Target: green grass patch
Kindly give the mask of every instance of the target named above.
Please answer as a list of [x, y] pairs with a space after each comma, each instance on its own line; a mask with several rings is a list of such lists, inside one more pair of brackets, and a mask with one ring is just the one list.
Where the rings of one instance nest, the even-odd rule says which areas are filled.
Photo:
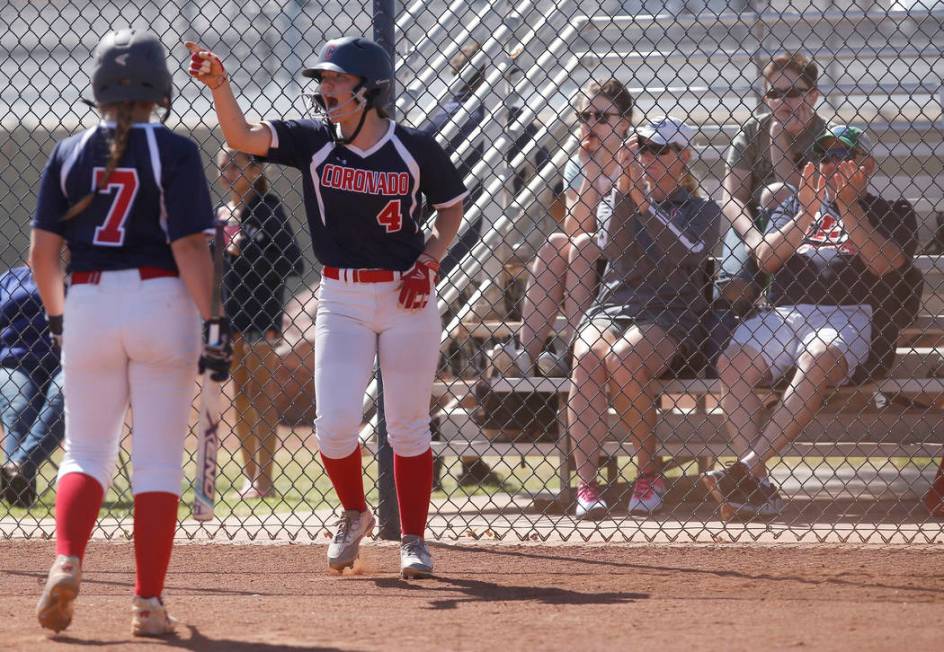
[[[301, 513], [337, 507], [337, 500], [318, 454], [304, 446], [291, 450], [284, 448], [277, 453], [274, 477], [276, 490], [272, 498], [245, 500], [238, 493], [244, 482], [241, 462], [235, 452], [224, 449], [219, 453], [218, 494], [216, 517], [221, 519], [233, 516], [240, 518], [263, 517], [273, 514]], [[469, 485], [461, 485], [462, 463], [458, 457], [443, 457], [440, 474], [441, 488], [433, 492], [433, 498], [463, 500], [467, 497], [503, 493], [532, 495], [544, 492], [555, 492], [560, 489], [557, 458], [534, 456], [483, 457], [493, 473], [485, 482]], [[772, 470], [803, 467], [826, 470], [871, 468], [924, 469], [937, 465], [937, 459], [900, 457], [884, 458], [849, 457], [788, 457], [773, 459], [769, 466]], [[27, 529], [30, 523], [54, 516], [54, 483], [56, 470], [63, 453], [59, 450], [41, 470], [38, 483], [39, 499], [30, 510], [2, 505], [0, 515], [22, 521]], [[131, 471], [130, 454], [122, 451], [115, 479], [106, 495], [101, 516], [125, 519], [132, 515], [133, 501], [128, 475]], [[194, 476], [195, 461], [190, 458], [185, 467], [185, 488], [178, 514], [181, 519], [189, 519], [193, 495], [191, 483]], [[364, 474], [369, 503], [377, 505], [377, 466], [372, 457], [365, 454]], [[632, 482], [637, 474], [634, 459], [621, 455], [617, 460], [617, 482]], [[697, 472], [696, 463], [690, 460], [667, 474], [670, 478]], [[599, 479], [601, 483], [607, 482], [605, 466], [600, 468]], [[720, 458], [719, 464], [731, 463], [735, 458]], [[576, 477], [572, 475], [572, 485], [576, 486]]]

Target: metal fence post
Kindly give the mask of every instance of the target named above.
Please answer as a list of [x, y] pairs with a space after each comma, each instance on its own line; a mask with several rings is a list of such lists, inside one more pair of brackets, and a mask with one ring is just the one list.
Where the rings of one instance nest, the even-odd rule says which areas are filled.
[[[386, 540], [400, 540], [399, 517], [393, 466], [393, 452], [388, 442], [385, 418], [383, 383], [378, 361], [377, 382], [378, 389], [377, 398], [377, 440], [379, 537]], [[394, 0], [373, 0], [373, 39], [380, 45], [386, 49], [392, 60], [396, 62], [394, 29], [395, 25], [395, 15]], [[394, 117], [396, 90], [395, 82], [388, 97], [387, 112]]]

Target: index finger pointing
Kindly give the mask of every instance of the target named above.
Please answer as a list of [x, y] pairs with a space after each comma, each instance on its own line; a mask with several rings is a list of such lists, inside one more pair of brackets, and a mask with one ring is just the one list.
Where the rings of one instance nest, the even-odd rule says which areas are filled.
[[192, 54], [195, 54], [201, 50], [200, 46], [196, 43], [192, 41], [185, 41], [184, 44]]

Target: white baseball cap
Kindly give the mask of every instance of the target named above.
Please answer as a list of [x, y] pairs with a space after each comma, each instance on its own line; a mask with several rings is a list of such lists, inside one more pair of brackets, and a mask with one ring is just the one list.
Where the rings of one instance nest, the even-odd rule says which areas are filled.
[[684, 148], [689, 147], [695, 135], [695, 129], [680, 119], [670, 116], [662, 116], [636, 130], [639, 137], [658, 145], [677, 145]]

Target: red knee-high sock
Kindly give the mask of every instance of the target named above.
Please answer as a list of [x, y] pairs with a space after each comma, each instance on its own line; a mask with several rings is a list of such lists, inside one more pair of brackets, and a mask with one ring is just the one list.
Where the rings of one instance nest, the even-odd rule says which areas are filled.
[[417, 456], [407, 457], [394, 454], [394, 475], [399, 507], [401, 527], [401, 534], [424, 537], [432, 489], [433, 471], [433, 461], [431, 449]]
[[55, 508], [56, 530], [56, 554], [76, 556], [83, 560], [86, 547], [95, 524], [104, 496], [103, 487], [97, 480], [86, 474], [75, 472], [64, 475], [58, 482]]
[[322, 462], [335, 490], [339, 500], [345, 510], [355, 510], [363, 513], [367, 508], [363, 479], [361, 447], [358, 445], [354, 452], [343, 458], [330, 458], [321, 453]]
[[134, 542], [136, 566], [135, 595], [146, 598], [160, 597], [163, 589], [165, 578], [171, 555], [179, 498], [176, 494], [165, 492], [145, 492], [134, 496]]

